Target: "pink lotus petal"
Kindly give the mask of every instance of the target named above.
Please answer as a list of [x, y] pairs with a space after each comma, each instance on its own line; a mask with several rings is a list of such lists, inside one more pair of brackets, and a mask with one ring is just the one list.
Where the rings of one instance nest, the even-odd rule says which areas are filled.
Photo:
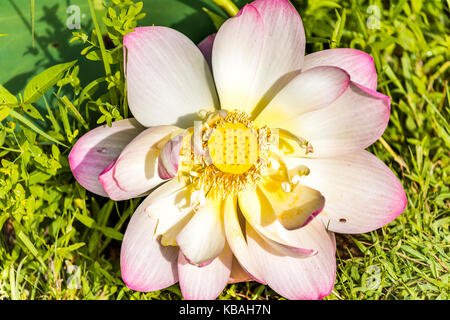
[[314, 152], [309, 155], [313, 157], [324, 157], [337, 156], [343, 154], [355, 152], [366, 148], [376, 141], [383, 133], [389, 121], [390, 109], [390, 98], [386, 96], [356, 84], [352, 83], [343, 95], [326, 108], [322, 108], [318, 110], [306, 113], [292, 120], [285, 122], [283, 128], [309, 141], [313, 148]]
[[215, 81], [221, 104], [221, 108], [229, 110], [238, 109], [245, 111], [254, 107], [251, 102], [248, 101], [256, 75], [264, 41], [264, 28], [262, 18], [256, 9], [250, 5], [245, 5], [241, 10], [241, 14], [227, 20], [221, 27], [216, 35], [212, 52], [212, 67]]
[[288, 0], [256, 0], [250, 4], [256, 8], [260, 14], [264, 24], [264, 46], [262, 50], [258, 68], [251, 94], [249, 98], [250, 104], [259, 111], [263, 109], [272, 98], [294, 77], [299, 73], [303, 65], [305, 50], [305, 34], [302, 21], [297, 11]]
[[150, 194], [141, 204], [136, 210], [131, 219], [126, 230], [122, 245], [120, 258], [122, 278], [128, 288], [139, 291], [146, 292], [160, 290], [174, 284], [178, 281], [178, 273], [177, 266], [178, 248], [173, 246], [162, 246], [158, 239], [153, 238], [156, 225], [156, 221], [148, 216], [144, 211], [150, 204], [153, 200]]
[[219, 30], [214, 42], [212, 58], [213, 71], [222, 107], [229, 110], [237, 108], [248, 113], [252, 112], [255, 108], [260, 111], [275, 95], [280, 89], [299, 73], [303, 63], [305, 46], [305, 36], [302, 22], [297, 12], [288, 0], [277, 0], [271, 1], [259, 0], [243, 7], [237, 16], [225, 22]]
[[157, 175], [158, 166], [159, 144], [169, 140], [172, 133], [182, 129], [172, 126], [157, 126], [145, 130], [133, 139], [122, 151], [112, 168], [100, 176], [100, 181], [111, 199], [116, 200], [124, 200], [140, 196], [164, 181]]
[[204, 56], [207, 62], [211, 69], [212, 71], [212, 50], [214, 41], [216, 34], [212, 34], [208, 36], [198, 44], [198, 47]]
[[225, 247], [221, 254], [210, 263], [208, 265], [200, 267], [189, 264], [180, 250], [178, 261], [178, 270], [180, 287], [184, 299], [189, 300], [212, 300], [218, 297], [225, 287], [229, 278], [232, 265], [232, 255], [229, 248]]
[[323, 212], [319, 216], [327, 228], [333, 232], [348, 233], [363, 233], [372, 231], [381, 227], [392, 221], [404, 211], [407, 204], [407, 198], [399, 180], [387, 166], [375, 156], [364, 150], [355, 153], [328, 159], [295, 159], [287, 160], [289, 166], [305, 165], [310, 168], [310, 174], [302, 178], [302, 183], [316, 189], [320, 190], [327, 200]]
[[153, 26], [147, 27], [135, 28], [135, 31], [124, 36], [124, 45], [127, 49], [126, 75], [127, 79], [128, 99], [130, 110], [139, 122], [146, 126], [152, 126], [174, 124], [184, 127], [192, 126], [199, 110], [213, 110], [218, 104], [215, 88], [211, 73], [207, 63], [201, 52], [194, 43], [181, 33], [170, 28]]
[[256, 125], [268, 125], [272, 127], [282, 127], [284, 122], [291, 119], [306, 113], [326, 107], [340, 97], [348, 88], [350, 84], [350, 77], [346, 71], [336, 67], [315, 67], [298, 75], [285, 86], [264, 109], [258, 116], [256, 120]]
[[322, 223], [318, 220], [313, 220], [309, 225], [304, 228], [292, 231], [288, 231], [292, 241], [296, 240], [304, 246], [312, 247], [319, 252], [316, 256], [308, 258], [297, 258], [280, 255], [257, 234], [256, 231], [247, 224], [247, 239], [251, 258], [259, 267], [269, 286], [278, 293], [284, 297], [290, 299], [299, 299], [303, 300], [320, 299], [329, 294], [333, 288], [334, 284], [336, 271], [335, 248], [333, 240], [334, 236], [327, 233]]
[[113, 161], [99, 176], [99, 180], [106, 193], [110, 199], [117, 201], [127, 200], [133, 198], [138, 197], [144, 195], [132, 193], [122, 190], [118, 185], [116, 181], [113, 176], [114, 166], [117, 161]]
[[304, 71], [319, 66], [337, 66], [347, 71], [350, 75], [352, 81], [374, 90], [377, 88], [377, 75], [373, 58], [368, 54], [362, 51], [353, 49], [343, 48], [339, 48], [337, 49], [332, 49], [319, 51], [305, 56], [303, 68]]
[[69, 155], [69, 161], [72, 172], [79, 183], [88, 190], [96, 194], [107, 197], [107, 195], [98, 179], [99, 175], [116, 159], [125, 146], [141, 132], [145, 129], [134, 119], [127, 119], [113, 122], [111, 127], [104, 125], [96, 128], [83, 135], [77, 142], [72, 149]]

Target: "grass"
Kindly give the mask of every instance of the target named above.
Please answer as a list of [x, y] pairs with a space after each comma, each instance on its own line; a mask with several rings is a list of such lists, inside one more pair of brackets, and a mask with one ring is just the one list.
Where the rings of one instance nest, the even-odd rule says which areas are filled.
[[[448, 122], [450, 99], [448, 83], [450, 62], [449, 1], [398, 0], [395, 6], [389, 1], [346, 0], [340, 1], [292, 1], [302, 16], [307, 35], [307, 51], [311, 52], [331, 47], [351, 47], [366, 51], [374, 57], [379, 77], [378, 90], [392, 97], [390, 124], [383, 137], [369, 149], [393, 169], [400, 178], [407, 193], [408, 203], [406, 211], [392, 223], [374, 232], [358, 235], [338, 235], [338, 271], [334, 290], [326, 299], [395, 299], [449, 299], [449, 268], [450, 220], [449, 157], [450, 135]], [[179, 299], [181, 295], [178, 285], [154, 293], [139, 293], [126, 288], [120, 277], [119, 258], [120, 241], [130, 216], [139, 203], [139, 199], [117, 203], [93, 196], [76, 184], [70, 172], [67, 160], [69, 148], [55, 145], [37, 134], [33, 127], [17, 124], [9, 114], [0, 125], [0, 229], [0, 299]], [[97, 126], [96, 119], [117, 119], [123, 111], [110, 101], [120, 96], [125, 109], [120, 63], [115, 61], [113, 56], [105, 66], [106, 76], [93, 81], [85, 91], [72, 82], [77, 78], [73, 69], [65, 75], [62, 81], [71, 79], [68, 84], [58, 83], [57, 94], [45, 96], [44, 119], [37, 121], [48, 135], [70, 147], [85, 130], [84, 125]], [[227, 286], [219, 299], [280, 299], [269, 287], [254, 282]], [[90, 42], [101, 56], [114, 55], [116, 51], [105, 48], [101, 36], [94, 35]], [[77, 107], [88, 122], [81, 123], [73, 106]], [[101, 84], [107, 84], [110, 94], [101, 95]], [[65, 93], [74, 103], [59, 104]], [[73, 93], [80, 90], [85, 98], [80, 102]], [[64, 86], [74, 90], [70, 93], [60, 89]], [[99, 86], [96, 98], [90, 93]], [[24, 113], [18, 109], [11, 115]]]

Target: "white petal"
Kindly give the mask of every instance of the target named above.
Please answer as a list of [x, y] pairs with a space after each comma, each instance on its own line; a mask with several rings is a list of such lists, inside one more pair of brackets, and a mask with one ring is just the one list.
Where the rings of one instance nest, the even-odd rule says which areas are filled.
[[226, 200], [224, 208], [224, 219], [226, 236], [227, 242], [232, 250], [234, 255], [246, 272], [250, 274], [252, 278], [261, 283], [265, 283], [257, 267], [250, 258], [247, 244], [242, 230], [239, 222], [237, 210], [237, 199], [230, 196]]
[[297, 258], [280, 255], [269, 245], [247, 223], [247, 239], [251, 258], [259, 267], [269, 286], [279, 294], [289, 299], [297, 299], [301, 300], [312, 299], [320, 299], [329, 294], [333, 288], [336, 270], [334, 235], [326, 232], [325, 228], [319, 220], [313, 220], [307, 227], [292, 231], [289, 231], [290, 235], [290, 241], [296, 241], [301, 244], [316, 249], [319, 253], [313, 257], [305, 258]]
[[256, 9], [250, 5], [246, 5], [240, 12], [240, 14], [227, 20], [220, 28], [215, 38], [212, 53], [212, 64], [215, 82], [220, 99], [221, 108], [229, 110], [237, 109], [245, 111], [251, 107], [248, 100], [256, 74], [264, 38], [263, 33], [264, 31], [263, 22], [260, 15]]
[[190, 199], [192, 188], [186, 186], [184, 182], [175, 178], [165, 183], [156, 189], [151, 195], [153, 199], [145, 211], [151, 217], [157, 221], [157, 226], [155, 232], [155, 236], [163, 236], [161, 242], [165, 245], [176, 245], [175, 238], [184, 226], [189, 220], [193, 213], [191, 206]]
[[407, 201], [405, 193], [399, 180], [383, 162], [365, 150], [331, 159], [286, 159], [289, 166], [304, 165], [310, 167], [310, 174], [302, 179], [302, 183], [318, 190], [326, 197], [325, 207], [319, 216], [330, 231], [344, 233], [364, 233], [380, 228], [393, 220], [404, 211]]
[[135, 31], [124, 36], [124, 45], [127, 49], [127, 66], [126, 71], [129, 106], [133, 114], [139, 122], [146, 126], [152, 126], [166, 124], [176, 124], [182, 127], [192, 126], [199, 110], [213, 110], [218, 104], [213, 79], [208, 65], [203, 55], [194, 43], [181, 33], [170, 28], [153, 26], [147, 27], [135, 28]]
[[221, 254], [217, 257], [208, 265], [200, 267], [190, 264], [185, 258], [182, 252], [180, 250], [178, 261], [178, 268], [180, 288], [184, 299], [189, 300], [211, 300], [216, 299], [226, 286], [229, 278], [232, 266], [232, 254], [229, 248], [226, 245]]
[[278, 0], [274, 1], [255, 1], [245, 6], [235, 18], [229, 20], [219, 29], [213, 47], [213, 69], [222, 107], [226, 109], [237, 109], [250, 113], [255, 108], [262, 109], [284, 85], [290, 81], [300, 70], [304, 59], [305, 37], [301, 19], [294, 7], [286, 0]]
[[122, 277], [127, 286], [131, 289], [144, 292], [160, 290], [178, 282], [177, 260], [178, 254], [178, 248], [171, 246], [162, 246], [158, 240], [153, 237], [156, 225], [156, 221], [145, 214], [144, 209], [152, 202], [152, 195], [149, 195], [136, 210], [129, 223], [122, 243], [120, 260]]
[[189, 222], [178, 235], [176, 240], [181, 250], [190, 263], [198, 265], [212, 260], [218, 256], [223, 250], [225, 243], [225, 238], [223, 224], [223, 217], [221, 200], [207, 198], [204, 206], [200, 207]]
[[257, 0], [251, 3], [259, 12], [264, 22], [264, 44], [259, 63], [258, 70], [252, 90], [249, 103], [252, 107], [256, 107], [256, 112], [260, 112], [278, 92], [294, 77], [299, 73], [303, 65], [305, 50], [305, 34], [302, 21], [297, 11], [288, 0]]
[[255, 125], [260, 126], [267, 125], [273, 127], [281, 127], [283, 123], [302, 114], [328, 106], [345, 92], [350, 83], [350, 76], [344, 70], [334, 67], [317, 67], [301, 73], [288, 83], [274, 98], [264, 109], [260, 115], [255, 119]]
[[298, 136], [303, 138], [310, 142], [314, 151], [311, 155], [313, 157], [326, 157], [349, 153], [361, 150], [369, 146], [377, 140], [383, 133], [389, 121], [390, 109], [390, 98], [381, 94], [360, 86], [352, 82], [344, 94], [327, 107], [314, 111], [306, 113], [292, 120], [285, 123], [282, 128], [287, 130]]

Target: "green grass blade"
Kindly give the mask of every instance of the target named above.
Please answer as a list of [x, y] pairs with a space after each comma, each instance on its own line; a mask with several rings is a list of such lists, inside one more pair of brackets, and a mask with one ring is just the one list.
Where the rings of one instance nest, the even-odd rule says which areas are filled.
[[15, 111], [16, 110], [10, 110], [10, 115], [14, 118], [18, 120], [32, 130], [38, 134], [49, 140], [53, 142], [61, 145], [67, 148], [68, 148], [68, 146], [57, 140], [45, 132], [37, 126], [34, 123]]

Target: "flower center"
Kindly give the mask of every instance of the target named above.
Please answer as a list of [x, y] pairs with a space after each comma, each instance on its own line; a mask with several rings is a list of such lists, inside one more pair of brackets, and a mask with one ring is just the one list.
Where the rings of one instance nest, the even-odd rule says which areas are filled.
[[252, 166], [256, 164], [258, 159], [258, 143], [256, 133], [256, 131], [247, 127], [241, 123], [234, 123], [230, 122], [217, 127], [213, 130], [211, 136], [208, 141], [208, 149], [213, 165], [222, 172], [234, 174], [242, 174], [249, 170]]
[[187, 172], [192, 182], [196, 185], [197, 189], [201, 189], [206, 193], [210, 192], [223, 197], [229, 194], [236, 194], [243, 190], [256, 188], [262, 177], [262, 170], [266, 167], [272, 136], [272, 132], [266, 127], [258, 129], [254, 127], [249, 115], [239, 111], [232, 111], [225, 114], [221, 111], [208, 114], [200, 126], [194, 127], [192, 136], [194, 148], [189, 148], [189, 156], [184, 158], [189, 160], [189, 165], [182, 165], [183, 171]]

